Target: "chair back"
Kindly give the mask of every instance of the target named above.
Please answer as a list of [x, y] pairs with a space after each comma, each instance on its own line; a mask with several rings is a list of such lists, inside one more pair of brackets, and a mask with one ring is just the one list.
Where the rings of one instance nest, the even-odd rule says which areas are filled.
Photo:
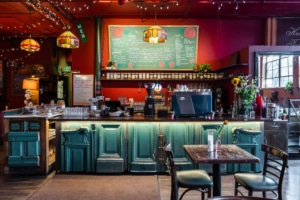
[[178, 191], [177, 193], [178, 187], [177, 178], [176, 167], [174, 162], [174, 158], [172, 150], [169, 149], [165, 147], [164, 149], [166, 156], [166, 163], [168, 170], [169, 175], [170, 173], [171, 179], [171, 185], [172, 183], [171, 190], [172, 188], [171, 195], [171, 199], [178, 199]]
[[275, 180], [277, 180], [279, 190], [280, 189], [281, 189], [286, 166], [287, 166], [288, 156], [288, 154], [282, 150], [279, 149], [268, 145], [262, 144], [261, 149], [265, 154], [264, 157], [263, 176], [264, 175], [274, 179]]

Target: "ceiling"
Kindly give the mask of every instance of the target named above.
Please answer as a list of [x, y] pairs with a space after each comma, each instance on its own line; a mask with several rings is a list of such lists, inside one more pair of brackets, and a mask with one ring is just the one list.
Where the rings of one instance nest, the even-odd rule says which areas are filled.
[[155, 14], [157, 18], [177, 18], [180, 20], [185, 20], [191, 18], [215, 18], [219, 17], [226, 18], [257, 18], [280, 17], [300, 17], [300, 0], [220, 0], [133, 0], [41, 0], [16, 0], [6, 1], [0, 0], [0, 37], [4, 38], [21, 37], [28, 37], [29, 34], [33, 37], [55, 37], [66, 30], [72, 20], [87, 18], [94, 18], [99, 17], [104, 18], [108, 17], [129, 18], [139, 18], [142, 20], [149, 18], [154, 18]]

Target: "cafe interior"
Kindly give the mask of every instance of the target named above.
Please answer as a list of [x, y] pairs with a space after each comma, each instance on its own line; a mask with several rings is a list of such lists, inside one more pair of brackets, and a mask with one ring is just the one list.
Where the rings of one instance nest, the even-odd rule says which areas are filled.
[[[138, 177], [142, 175], [155, 175], [158, 190], [154, 196], [140, 195], [141, 191], [148, 188], [141, 188], [132, 194], [127, 194], [128, 189], [121, 192], [111, 191], [110, 188], [120, 188], [133, 184], [127, 182], [114, 185], [104, 190], [103, 199], [156, 199], [160, 200], [195, 199], [271, 199], [300, 200], [299, 188], [300, 176], [300, 110], [300, 75], [300, 1], [295, 0], [31, 0], [0, 1], [0, 106], [1, 110], [0, 181], [0, 199], [46, 199], [54, 198], [74, 199], [69, 192], [74, 192], [81, 200], [83, 192], [75, 193], [83, 190], [68, 182], [69, 189], [59, 192], [62, 185], [58, 185], [57, 192], [43, 193], [42, 187], [54, 180], [57, 174], [81, 176], [83, 172], [101, 179], [104, 171], [104, 177], [129, 175]], [[214, 135], [230, 122], [225, 131], [248, 136], [253, 143], [262, 131], [264, 135], [259, 147], [255, 147], [260, 153], [247, 152], [235, 145], [223, 143], [221, 150], [209, 142], [209, 131], [205, 131], [205, 145], [181, 144], [182, 138], [173, 139], [171, 143], [157, 144], [161, 149], [150, 154], [162, 169], [149, 173], [146, 165], [141, 167], [140, 171], [130, 166], [130, 133], [124, 145], [126, 161], [121, 171], [112, 171], [119, 164], [109, 160], [110, 165], [101, 164], [109, 154], [97, 158], [97, 163], [88, 170], [78, 171], [69, 170], [63, 160], [70, 155], [57, 153], [64, 150], [65, 146], [56, 143], [56, 161], [53, 168], [46, 171], [46, 176], [10, 174], [6, 164], [10, 162], [6, 129], [14, 128], [14, 117], [5, 120], [6, 114], [24, 107], [35, 105], [55, 105], [71, 112], [75, 106], [87, 106], [93, 118], [66, 117], [49, 119], [50, 123], [56, 123], [56, 132], [61, 131], [59, 138], [64, 138], [62, 129], [73, 125], [64, 125], [65, 121], [73, 121], [79, 125], [83, 121], [97, 121], [96, 116], [101, 121], [118, 122], [124, 119], [100, 117], [98, 101], [110, 105], [116, 102], [131, 108], [125, 122], [125, 133], [141, 122], [159, 124], [158, 132], [168, 131], [169, 124], [191, 123], [193, 127], [197, 127], [197, 122], [201, 120], [201, 128], [216, 120], [220, 125]], [[254, 100], [256, 104], [253, 115], [237, 113], [237, 103], [239, 83], [245, 77], [256, 80], [255, 84], [259, 89]], [[200, 108], [192, 105], [198, 100], [191, 100], [182, 107], [181, 103], [176, 104], [174, 99], [190, 98], [186, 91], [197, 91]], [[193, 169], [185, 169], [184, 160], [176, 158], [178, 145], [189, 162], [193, 164]], [[279, 174], [275, 182], [268, 174], [269, 166]], [[203, 95], [210, 94], [210, 104], [201, 104]], [[251, 172], [237, 169], [237, 164], [243, 169], [249, 169], [245, 165], [251, 165]], [[231, 121], [241, 124], [248, 129], [233, 126]], [[206, 106], [210, 106], [209, 114], [213, 113], [215, 118], [207, 114], [202, 118], [203, 112], [209, 113]], [[100, 142], [95, 144], [100, 153], [103, 147]], [[199, 168], [203, 163], [207, 165], [212, 164], [212, 168]], [[264, 102], [264, 108], [258, 109], [261, 102], [260, 97]], [[269, 191], [276, 191], [277, 195], [269, 194]], [[103, 166], [112, 170], [101, 170]], [[123, 149], [122, 145], [118, 143], [118, 148]], [[112, 150], [107, 146], [106, 153]], [[280, 59], [288, 61], [278, 63]], [[198, 134], [195, 130], [195, 141]], [[267, 165], [274, 161], [275, 165]], [[97, 199], [92, 195], [89, 199]], [[262, 179], [267, 181], [254, 182]], [[108, 117], [114, 117], [115, 112]], [[259, 130], [252, 130], [253, 126]], [[208, 150], [211, 144], [212, 150]]]

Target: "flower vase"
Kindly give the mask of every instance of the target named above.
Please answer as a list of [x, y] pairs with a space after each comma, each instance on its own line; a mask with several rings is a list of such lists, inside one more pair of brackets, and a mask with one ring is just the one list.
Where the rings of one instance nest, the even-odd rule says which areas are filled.
[[216, 151], [221, 151], [221, 140], [220, 136], [217, 136], [216, 141], [216, 146], [215, 147]]

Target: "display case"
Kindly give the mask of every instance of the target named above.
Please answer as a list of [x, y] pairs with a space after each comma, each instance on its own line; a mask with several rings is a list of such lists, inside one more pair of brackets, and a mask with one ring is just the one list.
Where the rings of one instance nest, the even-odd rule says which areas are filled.
[[288, 151], [290, 156], [299, 156], [300, 140], [300, 99], [289, 99], [288, 127], [287, 133], [288, 141]]

